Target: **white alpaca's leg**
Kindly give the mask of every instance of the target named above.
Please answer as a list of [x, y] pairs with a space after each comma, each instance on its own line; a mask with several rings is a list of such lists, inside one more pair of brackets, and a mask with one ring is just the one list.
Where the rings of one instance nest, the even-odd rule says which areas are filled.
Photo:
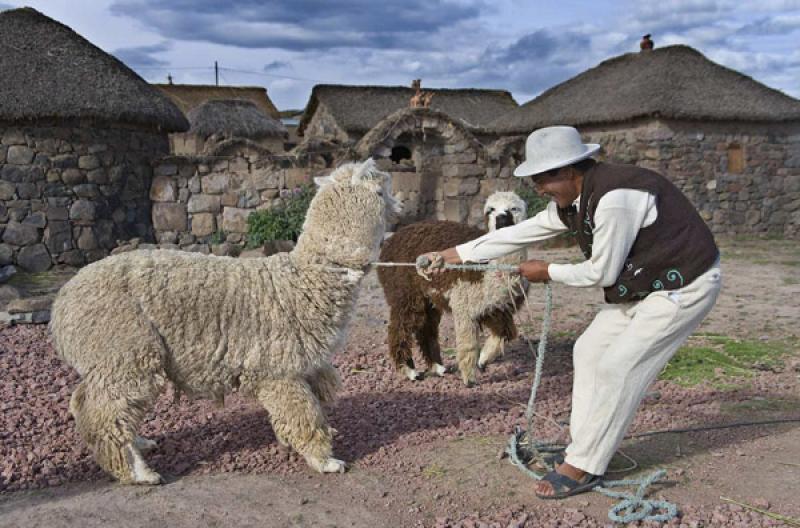
[[454, 307], [453, 312], [454, 323], [456, 338], [456, 356], [463, 383], [468, 386], [472, 386], [476, 380], [476, 369], [478, 357], [478, 329], [474, 321], [463, 313]]
[[310, 376], [308, 376], [307, 381], [312, 390], [322, 404], [331, 403], [335, 400], [336, 394], [341, 387], [341, 380], [337, 370], [331, 364], [326, 364], [314, 370]]
[[503, 355], [504, 351], [504, 341], [502, 337], [492, 334], [490, 334], [487, 338], [481, 350], [478, 362], [478, 368], [483, 371], [487, 365]]
[[98, 365], [87, 376], [74, 392], [70, 402], [70, 410], [75, 420], [78, 432], [91, 449], [96, 460], [103, 469], [123, 483], [156, 485], [162, 482], [160, 475], [149, 468], [144, 460], [138, 447], [135, 432], [163, 385], [163, 378], [157, 375], [135, 374], [114, 368], [107, 368], [103, 365]]
[[332, 457], [332, 440], [333, 430], [327, 425], [327, 421], [317, 396], [305, 380], [297, 378], [293, 379], [271, 380], [265, 383], [258, 394], [258, 399], [269, 413], [274, 432], [281, 442], [289, 445], [304, 457], [309, 466], [321, 473], [344, 472], [346, 468], [345, 462]]

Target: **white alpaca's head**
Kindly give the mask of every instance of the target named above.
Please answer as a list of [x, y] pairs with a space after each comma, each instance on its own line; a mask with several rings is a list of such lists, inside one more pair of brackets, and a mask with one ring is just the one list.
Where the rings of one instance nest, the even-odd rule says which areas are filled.
[[484, 214], [487, 224], [487, 229], [491, 231], [519, 223], [527, 218], [527, 207], [525, 202], [514, 192], [495, 192], [487, 198], [484, 208]]
[[376, 258], [378, 250], [387, 226], [392, 220], [395, 214], [400, 212], [400, 205], [392, 195], [391, 177], [388, 173], [378, 170], [373, 160], [369, 159], [361, 163], [348, 163], [337, 168], [328, 176], [314, 179], [319, 188], [309, 207], [297, 247], [299, 251], [338, 265], [350, 267], [363, 267]]

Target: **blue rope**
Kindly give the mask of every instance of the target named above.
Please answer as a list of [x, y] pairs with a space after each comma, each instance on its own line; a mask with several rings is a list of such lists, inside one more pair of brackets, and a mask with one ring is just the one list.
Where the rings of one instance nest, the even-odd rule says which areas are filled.
[[[609, 510], [608, 516], [611, 521], [618, 523], [629, 523], [642, 520], [660, 522], [666, 522], [676, 517], [678, 513], [677, 505], [668, 501], [662, 500], [644, 499], [648, 487], [667, 475], [664, 469], [654, 472], [650, 476], [637, 479], [631, 479], [611, 481], [606, 481], [592, 489], [611, 498], [623, 499]], [[623, 487], [626, 486], [638, 486], [635, 493], [614, 492], [608, 488]], [[663, 513], [652, 513], [659, 511]]]

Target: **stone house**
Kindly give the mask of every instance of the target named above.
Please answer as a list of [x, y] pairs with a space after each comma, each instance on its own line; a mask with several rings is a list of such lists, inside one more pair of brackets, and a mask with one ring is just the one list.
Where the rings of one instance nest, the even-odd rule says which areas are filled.
[[170, 138], [173, 154], [178, 155], [205, 155], [216, 156], [229, 155], [237, 152], [266, 155], [283, 153], [288, 134], [286, 129], [280, 121], [267, 115], [250, 100], [234, 99], [230, 100], [209, 100], [190, 110], [187, 114], [191, 129], [184, 133], [172, 133]]
[[626, 54], [612, 58], [552, 88], [491, 124], [494, 129], [508, 138], [517, 137], [520, 154], [524, 146], [524, 137], [537, 128], [554, 125], [571, 125], [578, 128], [586, 141], [602, 144], [602, 156], [608, 160], [635, 164], [656, 170], [672, 179], [694, 203], [715, 233], [734, 234], [773, 233], [795, 238], [800, 236], [800, 102], [749, 77], [713, 62], [691, 47], [678, 45]]
[[120, 239], [135, 237], [152, 238], [149, 194], [153, 160], [169, 153], [168, 132], [187, 130], [188, 123], [178, 107], [115, 58], [91, 44], [69, 28], [31, 8], [0, 11], [0, 155], [0, 263], [13, 263], [32, 271], [43, 271], [55, 264], [80, 265], [105, 257]]
[[[280, 113], [268, 96], [266, 88], [255, 86], [228, 86], [173, 84], [156, 84], [152, 85], [169, 97], [187, 117], [200, 106], [211, 101], [220, 101], [243, 100], [252, 102], [259, 111], [269, 119], [280, 121]], [[176, 134], [170, 134], [171, 150], [173, 154], [198, 154], [195, 138], [191, 135]], [[274, 153], [285, 151], [284, 145], [278, 145], [276, 140], [269, 150]], [[247, 112], [241, 111], [246, 114], [249, 122], [253, 119], [251, 111]]]
[[404, 206], [401, 224], [428, 218], [448, 219], [462, 222], [481, 223], [480, 211], [485, 197], [494, 190], [507, 187], [513, 183], [509, 180], [499, 182], [488, 151], [490, 143], [497, 138], [485, 126], [498, 116], [518, 107], [509, 92], [497, 90], [457, 89], [426, 89], [432, 96], [429, 108], [410, 108], [410, 102], [416, 92], [412, 88], [389, 86], [363, 86], [317, 85], [313, 89], [298, 129], [309, 152], [323, 153], [330, 165], [344, 158], [373, 156], [382, 168], [392, 173], [394, 186]]

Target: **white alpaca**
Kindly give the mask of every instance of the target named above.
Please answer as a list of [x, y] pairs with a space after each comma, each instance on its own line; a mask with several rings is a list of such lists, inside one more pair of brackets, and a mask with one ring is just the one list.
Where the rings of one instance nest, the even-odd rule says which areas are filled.
[[[468, 385], [475, 381], [475, 365], [482, 369], [503, 353], [503, 343], [517, 336], [513, 316], [528, 282], [518, 276], [510, 277], [506, 274], [467, 272], [448, 272], [436, 276], [429, 282], [419, 277], [413, 269], [405, 267], [378, 268], [378, 276], [390, 308], [390, 319], [388, 333], [389, 352], [398, 371], [411, 380], [422, 379], [422, 374], [415, 369], [412, 354], [413, 341], [417, 342], [426, 364], [429, 373], [440, 376], [445, 373], [437, 334], [442, 312], [452, 311], [455, 325], [457, 361], [463, 381]], [[419, 254], [443, 249], [474, 239], [484, 233], [479, 229], [453, 222], [419, 222], [402, 228], [385, 243], [380, 256], [382, 262], [414, 262]], [[514, 192], [498, 192], [488, 198], [484, 211], [489, 229], [493, 230], [517, 223], [526, 218], [526, 204]], [[481, 327], [488, 329], [489, 335], [479, 355], [478, 346], [478, 332]], [[515, 254], [498, 261], [505, 263], [520, 263], [523, 254]]]
[[[527, 219], [527, 204], [515, 192], [496, 192], [490, 195], [484, 207], [484, 215], [487, 221], [487, 229], [491, 231], [517, 224]], [[504, 353], [504, 344], [507, 340], [491, 331], [480, 353], [478, 361], [478, 368], [482, 370], [490, 363], [494, 361]], [[526, 252], [523, 250], [497, 260], [496, 264], [518, 264], [526, 260]], [[527, 281], [523, 281], [526, 292], [528, 287]]]
[[363, 272], [375, 256], [396, 203], [392, 197], [389, 176], [368, 162], [344, 165], [319, 182], [321, 186], [310, 205], [296, 249], [261, 259], [237, 259], [163, 250], [122, 253], [88, 265], [63, 287], [54, 303], [51, 329], [56, 350], [83, 378], [72, 396], [70, 408], [81, 436], [89, 446], [101, 467], [124, 483], [157, 484], [162, 478], [147, 466], [140, 452], [153, 443], [136, 436], [137, 428], [168, 380], [189, 396], [220, 399], [233, 390], [258, 400], [267, 410], [277, 438], [302, 454], [309, 465], [319, 472], [342, 472], [346, 465], [332, 456], [332, 434], [320, 403], [332, 400], [341, 381], [329, 360], [342, 342]]

